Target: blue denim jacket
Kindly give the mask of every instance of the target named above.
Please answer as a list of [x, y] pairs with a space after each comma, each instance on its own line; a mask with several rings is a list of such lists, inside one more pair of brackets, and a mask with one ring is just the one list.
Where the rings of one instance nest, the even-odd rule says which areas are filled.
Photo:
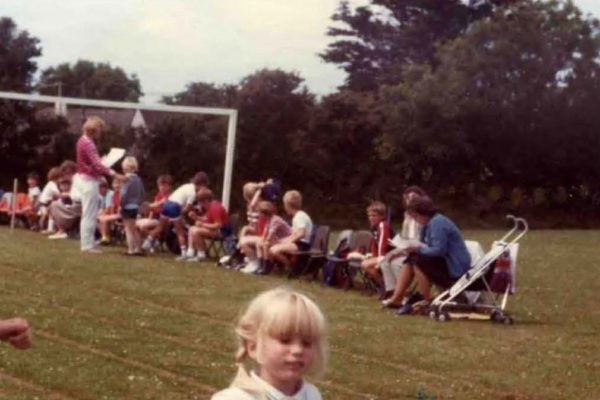
[[421, 230], [420, 236], [421, 242], [425, 244], [419, 249], [419, 253], [425, 255], [430, 256], [443, 257], [446, 261], [448, 267], [448, 271], [451, 277], [456, 278], [461, 276], [469, 269], [471, 260], [462, 235], [456, 225], [450, 219], [437, 212]]

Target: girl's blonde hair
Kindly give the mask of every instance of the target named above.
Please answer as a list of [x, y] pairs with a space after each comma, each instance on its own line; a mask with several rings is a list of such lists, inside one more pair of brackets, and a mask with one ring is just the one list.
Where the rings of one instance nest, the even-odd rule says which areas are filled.
[[248, 358], [248, 342], [256, 343], [257, 355], [256, 363], [261, 364], [264, 338], [268, 336], [277, 338], [294, 336], [298, 335], [311, 341], [315, 347], [314, 355], [308, 368], [312, 373], [319, 374], [324, 372], [328, 356], [328, 349], [326, 337], [326, 324], [324, 316], [316, 303], [305, 295], [285, 287], [281, 287], [264, 292], [253, 299], [242, 314], [235, 330], [238, 341], [238, 348], [235, 359], [238, 366], [238, 372], [231, 386], [236, 387], [250, 392], [261, 393], [261, 388], [252, 380], [244, 363]]
[[138, 163], [136, 158], [132, 156], [128, 156], [127, 158], [126, 156], [122, 163], [122, 168], [125, 173], [134, 173], [138, 171]]
[[86, 135], [91, 137], [95, 137], [99, 132], [103, 131], [106, 127], [104, 120], [97, 116], [89, 116], [86, 120], [82, 128], [82, 133]]
[[255, 194], [260, 188], [259, 184], [254, 182], [247, 182], [247, 183], [243, 185], [243, 197], [245, 201], [250, 202]]

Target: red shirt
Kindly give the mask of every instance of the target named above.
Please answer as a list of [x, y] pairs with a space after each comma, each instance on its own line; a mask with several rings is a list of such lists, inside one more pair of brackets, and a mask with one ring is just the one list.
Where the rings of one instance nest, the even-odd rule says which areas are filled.
[[391, 236], [391, 227], [387, 222], [383, 221], [371, 228], [371, 230], [373, 237], [371, 243], [371, 254], [375, 257], [384, 256], [388, 252], [390, 247], [389, 240]]
[[92, 139], [83, 134], [76, 143], [76, 163], [77, 173], [83, 174], [95, 179], [99, 178], [104, 175], [110, 175], [114, 172], [102, 164], [95, 144]]
[[116, 214], [119, 208], [120, 202], [120, 192], [119, 190], [115, 190], [113, 194], [113, 196], [111, 206], [111, 213]]
[[205, 222], [210, 223], [218, 223], [222, 225], [228, 222], [228, 216], [227, 211], [218, 200], [212, 200], [204, 216]]
[[[157, 192], [154, 198], [154, 203], [164, 200], [167, 200], [171, 193], [169, 192], [165, 194], [160, 193], [162, 192]], [[154, 207], [150, 210], [151, 217], [157, 217], [160, 215], [161, 211], [161, 205]]]

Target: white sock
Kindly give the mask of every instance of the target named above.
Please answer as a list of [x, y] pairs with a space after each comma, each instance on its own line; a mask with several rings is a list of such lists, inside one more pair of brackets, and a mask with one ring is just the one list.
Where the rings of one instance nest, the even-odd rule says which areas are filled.
[[187, 255], [184, 248], [182, 248], [182, 255], [183, 253], [184, 255], [185, 253], [187, 257], [191, 258], [195, 256], [195, 251], [194, 249], [190, 247], [187, 251]]
[[205, 251], [199, 250], [197, 253], [197, 257], [202, 258], [206, 258], [206, 254]]

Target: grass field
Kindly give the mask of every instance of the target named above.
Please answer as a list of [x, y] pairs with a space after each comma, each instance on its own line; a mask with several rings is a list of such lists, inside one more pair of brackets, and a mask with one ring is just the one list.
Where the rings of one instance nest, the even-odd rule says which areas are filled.
[[[18, 231], [13, 234], [3, 227], [0, 232], [0, 317], [22, 315], [34, 325], [34, 348], [23, 353], [0, 344], [0, 399], [207, 399], [216, 389], [225, 387], [234, 374], [232, 325], [242, 305], [260, 291], [283, 283], [311, 293], [321, 304], [330, 323], [331, 361], [327, 374], [315, 382], [327, 399], [600, 399], [600, 267], [600, 231], [533, 231], [523, 240], [519, 258], [518, 291], [507, 307], [517, 321], [514, 326], [462, 321], [439, 323], [424, 317], [397, 317], [379, 308], [376, 299], [354, 291], [345, 292], [304, 281], [289, 281], [281, 276], [255, 277], [216, 268], [211, 263], [177, 264], [169, 255], [132, 259], [119, 255], [123, 248], [110, 248], [105, 255], [80, 255], [76, 241], [53, 242], [33, 233]], [[488, 245], [501, 234], [496, 231], [466, 231], [466, 236]]]

